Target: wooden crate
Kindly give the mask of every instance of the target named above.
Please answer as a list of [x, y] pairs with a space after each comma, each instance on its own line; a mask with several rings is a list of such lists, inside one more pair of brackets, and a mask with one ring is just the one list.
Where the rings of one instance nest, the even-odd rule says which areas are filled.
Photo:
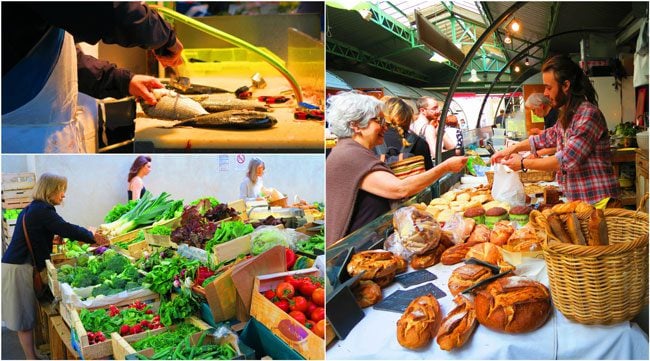
[[71, 342], [71, 336], [70, 329], [65, 324], [61, 317], [53, 315], [49, 321], [49, 342], [51, 354], [50, 355], [50, 359], [55, 360], [74, 360], [79, 359], [79, 355], [73, 348]]
[[145, 232], [145, 240], [149, 245], [154, 246], [161, 247], [178, 248], [178, 244], [171, 241], [171, 236], [167, 235], [156, 235]]
[[239, 255], [244, 254], [251, 254], [251, 234], [248, 234], [214, 246], [210, 255], [212, 259], [213, 264], [218, 264], [222, 262], [230, 261], [236, 259]]
[[260, 293], [270, 289], [275, 289], [279, 283], [284, 281], [285, 276], [290, 275], [294, 275], [298, 277], [305, 276], [321, 276], [319, 270], [315, 268], [309, 269], [265, 275], [256, 277], [252, 293], [251, 316], [263, 324], [291, 347], [307, 359], [314, 359], [323, 360], [325, 356], [324, 346], [325, 341], [290, 316], [275, 305]]
[[[111, 340], [113, 352], [113, 359], [118, 360], [125, 360], [128, 355], [136, 354], [137, 352], [131, 345], [131, 344], [149, 336], [156, 335], [171, 330], [175, 329], [178, 325], [173, 325], [167, 328], [161, 328], [133, 335], [126, 336], [126, 337], [119, 335], [119, 333], [111, 333]], [[185, 323], [189, 323], [197, 327], [202, 330], [206, 330], [211, 328], [211, 326], [195, 316], [191, 316], [184, 321]]]
[[[75, 261], [67, 259], [65, 260], [60, 260], [62, 253], [49, 260], [45, 260], [48, 279], [48, 284], [52, 293], [55, 298], [60, 299], [61, 297], [61, 293], [58, 280], [57, 267], [63, 264], [71, 264]], [[62, 257], [65, 258], [65, 256]]]
[[5, 209], [17, 209], [24, 208], [30, 204], [32, 200], [32, 198], [10, 198], [8, 199], [2, 199], [2, 207]]
[[140, 231], [144, 231], [146, 234], [146, 231], [152, 228], [152, 226], [146, 226], [148, 227], [139, 228], [126, 233], [121, 235], [110, 238], [109, 239], [110, 244], [114, 244], [119, 242], [128, 241], [135, 239]]
[[[104, 305], [95, 307], [77, 307], [69, 303], [64, 303], [62, 300], [59, 304], [59, 313], [65, 322], [72, 328], [74, 324], [75, 314], [78, 319], [78, 315], [81, 309], [85, 308], [91, 311], [109, 307], [108, 305]], [[113, 303], [116, 307], [121, 308], [125, 307], [136, 301], [140, 301], [150, 305], [156, 310], [160, 307], [160, 296], [152, 292], [145, 296], [137, 296], [127, 297], [117, 302]]]
[[3, 190], [1, 193], [1, 198], [4, 199], [12, 199], [27, 198], [32, 199], [33, 191], [33, 189], [22, 189], [18, 190]]
[[[64, 311], [70, 319], [68, 323], [71, 329], [76, 332], [80, 354], [85, 359], [105, 359], [113, 355], [113, 349], [111, 340], [107, 337], [106, 341], [90, 345], [87, 333], [80, 319], [79, 310], [74, 308], [68, 304], [60, 303], [60, 312], [65, 322]], [[113, 305], [121, 309], [131, 304], [135, 301], [141, 301], [150, 305], [156, 313], [160, 306], [160, 298], [157, 294], [144, 298], [136, 298], [123, 301]], [[124, 338], [128, 340], [139, 335], [129, 335]], [[100, 308], [108, 308], [106, 306], [95, 308], [89, 308], [90, 311]]]
[[214, 321], [217, 322], [225, 321], [235, 317], [237, 310], [237, 292], [232, 277], [233, 268], [231, 266], [219, 276], [214, 279], [211, 283], [207, 284], [205, 288], [198, 286], [193, 287], [194, 292], [205, 297], [210, 308]]
[[141, 241], [130, 244], [126, 250], [120, 247], [115, 247], [116, 250], [121, 254], [128, 257], [132, 260], [136, 260], [142, 257], [145, 251], [147, 252], [151, 252], [151, 248], [145, 239]]
[[21, 173], [2, 173], [2, 191], [15, 190], [30, 189], [34, 187], [36, 182], [36, 177], [34, 173], [30, 172], [25, 172]]
[[236, 210], [239, 214], [239, 218], [244, 222], [248, 220], [248, 216], [246, 212], [246, 204], [244, 200], [243, 199], [239, 199], [228, 203], [228, 207], [230, 207]]
[[2, 223], [2, 227], [3, 235], [10, 240], [12, 238], [16, 223], [17, 219], [9, 220], [3, 218]]

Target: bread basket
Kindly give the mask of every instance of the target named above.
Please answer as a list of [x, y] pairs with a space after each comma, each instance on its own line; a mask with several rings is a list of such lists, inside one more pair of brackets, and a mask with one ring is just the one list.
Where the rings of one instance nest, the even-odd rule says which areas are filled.
[[[519, 176], [522, 183], [530, 183], [539, 182], [543, 181], [550, 182], [554, 181], [556, 173], [552, 171], [540, 171], [530, 170], [526, 172], [520, 172], [522, 171], [517, 172]], [[492, 184], [494, 179], [494, 171], [486, 171], [485, 174], [487, 177], [489, 184]]]
[[[608, 230], [609, 246], [585, 246], [562, 243], [553, 234], [545, 217], [538, 211], [531, 212], [531, 221], [535, 227], [541, 227], [546, 230], [547, 239], [543, 246], [544, 257], [547, 267], [553, 303], [558, 310], [569, 319], [582, 324], [592, 324], [609, 325], [629, 320], [636, 316], [648, 302], [648, 214], [622, 209], [604, 209], [604, 214]], [[579, 219], [583, 234], [587, 231], [588, 219]]]

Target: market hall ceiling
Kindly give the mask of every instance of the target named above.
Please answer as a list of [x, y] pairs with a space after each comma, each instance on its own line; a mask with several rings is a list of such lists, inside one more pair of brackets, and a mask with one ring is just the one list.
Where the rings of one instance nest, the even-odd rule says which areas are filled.
[[[429, 60], [433, 54], [432, 50], [419, 42], [414, 17], [415, 10], [425, 17], [435, 29], [460, 47], [466, 54], [489, 25], [515, 2], [431, 1], [396, 0], [392, 1], [328, 1], [326, 9], [326, 29], [327, 69], [356, 72], [377, 78], [418, 87], [447, 88], [455, 73], [455, 65], [448, 61], [442, 63]], [[460, 89], [471, 90], [486, 89], [495, 77], [509, 61], [528, 46], [551, 35], [578, 29], [610, 29], [609, 35], [619, 49], [632, 53], [642, 18], [647, 18], [648, 2], [555, 2], [528, 2], [521, 8], [492, 36], [488, 38], [465, 71]], [[530, 65], [526, 67], [523, 57], [519, 63], [522, 73], [515, 73], [509, 68], [500, 80], [508, 85], [512, 81], [519, 83], [538, 72], [543, 59], [550, 55], [560, 53], [573, 54], [580, 53], [580, 40], [588, 34], [580, 32], [554, 37], [531, 48], [526, 54]], [[522, 28], [518, 33], [510, 32], [511, 44], [505, 44], [506, 30], [512, 19], [518, 19]], [[480, 82], [468, 82], [472, 68], [476, 70]]]

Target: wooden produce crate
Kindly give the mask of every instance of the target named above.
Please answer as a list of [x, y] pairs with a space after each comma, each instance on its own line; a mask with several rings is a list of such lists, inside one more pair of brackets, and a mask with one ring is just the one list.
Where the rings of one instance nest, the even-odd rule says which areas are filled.
[[8, 220], [4, 218], [2, 220], [2, 226], [3, 236], [10, 241], [13, 235], [15, 228], [17, 220], [16, 219]]
[[192, 288], [194, 292], [205, 297], [210, 308], [214, 321], [219, 322], [229, 320], [236, 316], [237, 308], [237, 292], [232, 277], [233, 267], [230, 267], [219, 276], [216, 277], [211, 283], [207, 284], [205, 288], [197, 284]]
[[[84, 327], [80, 319], [79, 310], [74, 308], [68, 304], [60, 303], [60, 312], [64, 322], [68, 316], [70, 321], [66, 321], [72, 330], [74, 330], [77, 336], [80, 355], [85, 359], [105, 359], [113, 355], [113, 348], [111, 340], [107, 337], [106, 341], [94, 344], [89, 343], [87, 332]], [[151, 306], [156, 313], [160, 306], [160, 297], [156, 294], [145, 298], [136, 298], [123, 301], [114, 305], [120, 309], [127, 307], [135, 301], [141, 301]], [[125, 336], [124, 338], [130, 341], [131, 337], [135, 337], [142, 334], [146, 334], [148, 332], [143, 332], [140, 334]], [[108, 306], [93, 308], [89, 308], [90, 311], [100, 308], [108, 308]], [[165, 330], [163, 326], [160, 330]]]
[[272, 274], [256, 277], [252, 294], [252, 301], [250, 314], [268, 328], [291, 347], [307, 359], [324, 359], [325, 354], [324, 349], [324, 340], [305, 327], [275, 305], [260, 293], [267, 290], [276, 288], [278, 284], [284, 281], [285, 276], [290, 275], [294, 275], [298, 277], [307, 276], [321, 276], [320, 271], [315, 268], [301, 270]]
[[156, 235], [145, 232], [145, 240], [148, 245], [152, 246], [161, 247], [178, 248], [178, 244], [171, 241], [171, 235]]
[[120, 253], [135, 260], [136, 260], [142, 257], [145, 251], [151, 252], [151, 248], [146, 240], [144, 240], [128, 245], [128, 247], [125, 251], [122, 247], [114, 247]]
[[[173, 325], [166, 328], [165, 327], [133, 335], [122, 336], [118, 333], [113, 333], [110, 335], [113, 352], [113, 359], [118, 360], [125, 360], [127, 355], [139, 353], [130, 345], [144, 338], [154, 335], [160, 334], [170, 330], [174, 330], [178, 325]], [[183, 322], [189, 323], [197, 327], [202, 330], [206, 330], [212, 327], [202, 320], [192, 315]], [[140, 352], [144, 352], [147, 350], [143, 350]]]
[[51, 255], [51, 259], [46, 261], [46, 267], [48, 278], [48, 284], [52, 293], [55, 298], [60, 299], [61, 297], [61, 293], [58, 280], [57, 267], [64, 264], [70, 264], [74, 263], [74, 260], [67, 259], [63, 254], [59, 254], [55, 255]]
[[230, 207], [236, 210], [239, 214], [239, 218], [244, 222], [248, 220], [248, 216], [246, 212], [246, 204], [244, 200], [243, 199], [239, 199], [228, 203], [228, 207]]
[[242, 236], [220, 244], [214, 246], [210, 255], [212, 260], [213, 264], [230, 261], [235, 259], [242, 254], [251, 254], [251, 234], [246, 235]]
[[36, 182], [36, 177], [34, 173], [30, 172], [25, 172], [21, 173], [2, 173], [2, 191], [19, 190], [30, 189], [34, 187]]
[[26, 197], [24, 198], [3, 198], [2, 201], [2, 207], [5, 209], [17, 209], [24, 208], [30, 204], [32, 200], [32, 198]]

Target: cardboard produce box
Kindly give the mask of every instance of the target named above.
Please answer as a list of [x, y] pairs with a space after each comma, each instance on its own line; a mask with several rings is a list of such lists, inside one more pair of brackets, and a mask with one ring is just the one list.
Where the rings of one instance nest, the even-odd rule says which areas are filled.
[[[170, 330], [174, 330], [178, 325], [173, 325], [167, 328], [161, 328], [124, 337], [117, 333], [111, 333], [111, 341], [113, 353], [113, 359], [118, 360], [125, 360], [128, 355], [132, 355], [138, 353], [131, 345], [136, 342], [144, 338], [166, 332]], [[193, 315], [183, 322], [191, 324], [202, 330], [206, 330], [212, 328], [206, 323]]]
[[325, 353], [325, 340], [315, 334], [285, 312], [275, 305], [261, 293], [267, 290], [275, 289], [279, 283], [284, 282], [285, 275], [293, 275], [297, 277], [310, 276], [322, 276], [319, 270], [315, 268], [308, 269], [271, 274], [256, 277], [252, 294], [251, 316], [267, 327], [276, 335], [291, 347], [307, 359], [318, 360], [324, 359]]

